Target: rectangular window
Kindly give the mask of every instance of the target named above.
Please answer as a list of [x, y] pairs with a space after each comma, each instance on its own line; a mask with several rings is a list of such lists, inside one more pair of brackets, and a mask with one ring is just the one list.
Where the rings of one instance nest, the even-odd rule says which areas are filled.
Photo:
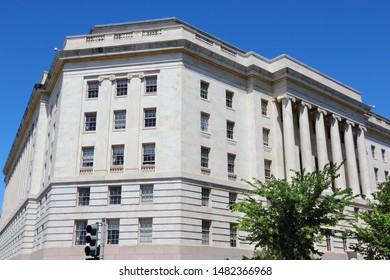
[[108, 229], [107, 230], [107, 244], [119, 244], [119, 227], [120, 221], [117, 219], [108, 219], [107, 222]]
[[326, 236], [326, 239], [327, 251], [331, 251], [332, 250], [332, 246], [331, 237], [330, 233], [326, 233], [325, 238]]
[[114, 129], [125, 129], [126, 127], [126, 111], [124, 110], [120, 111], [114, 111]]
[[357, 216], [359, 213], [359, 208], [355, 207], [354, 206], [353, 211], [355, 215], [355, 221], [358, 222], [359, 221], [359, 217]]
[[349, 247], [348, 245], [348, 241], [346, 237], [342, 237], [343, 249], [345, 251], [347, 251]]
[[375, 146], [371, 145], [371, 150], [372, 158], [375, 159], [376, 158], [375, 153]]
[[201, 167], [208, 168], [209, 166], [209, 157], [210, 149], [205, 147], [201, 147]]
[[270, 181], [271, 179], [271, 163], [273, 163], [269, 160], [264, 160], [264, 169], [265, 177], [265, 181]]
[[122, 166], [124, 163], [124, 146], [122, 145], [118, 145], [120, 146], [112, 146], [112, 165], [115, 166]]
[[231, 192], [229, 192], [229, 209], [232, 209], [232, 206], [236, 203], [237, 199], [237, 193]]
[[143, 144], [143, 165], [154, 165], [155, 163], [155, 143], [152, 143], [148, 144]]
[[156, 108], [151, 108], [149, 109], [144, 109], [144, 127], [156, 127]]
[[116, 83], [116, 96], [126, 96], [127, 94], [128, 87], [128, 83], [126, 79], [125, 81], [124, 79], [122, 80], [117, 80]]
[[208, 92], [209, 84], [203, 81], [201, 81], [200, 88], [200, 97], [204, 99], [208, 99]]
[[235, 161], [236, 155], [232, 154], [228, 154], [227, 157], [227, 167], [228, 173], [233, 173], [234, 175], [235, 171]]
[[152, 76], [154, 77], [146, 77], [145, 81], [145, 91], [148, 95], [149, 94], [157, 93], [157, 76]]
[[226, 129], [227, 127], [226, 133], [228, 134], [226, 134], [228, 139], [234, 139], [234, 129], [235, 123], [230, 121], [227, 121], [226, 126], [227, 124]]
[[389, 177], [389, 172], [388, 171], [384, 171], [385, 179], [385, 181], [388, 181]]
[[387, 162], [386, 154], [386, 150], [385, 149], [381, 149], [382, 158], [383, 162], [387, 163], [385, 162]]
[[237, 228], [236, 230], [237, 224], [230, 223], [230, 247], [237, 247]]
[[374, 168], [375, 178], [376, 182], [379, 182], [379, 179], [378, 168]]
[[263, 99], [261, 101], [261, 110], [262, 116], [267, 116], [268, 114], [268, 101]]
[[270, 130], [265, 128], [263, 128], [263, 145], [265, 146], [269, 146], [269, 136]]
[[85, 245], [86, 243], [86, 233], [87, 221], [85, 220], [78, 220], [80, 221], [75, 221], [75, 245]]
[[92, 112], [90, 113], [85, 113], [85, 123], [84, 130], [87, 131], [96, 131], [96, 121], [97, 119], [96, 114], [97, 116], [96, 112]]
[[140, 187], [141, 197], [141, 203], [153, 203], [154, 191], [154, 186], [152, 185], [144, 185]]
[[208, 132], [209, 123], [209, 119], [210, 115], [202, 112], [201, 115], [201, 131], [206, 132]]
[[78, 205], [81, 206], [88, 206], [90, 202], [90, 188], [88, 187], [84, 187], [82, 188], [78, 188]]
[[110, 187], [109, 188], [109, 204], [114, 205], [120, 205], [121, 203], [121, 190], [122, 190], [121, 186], [112, 186]]
[[88, 82], [88, 91], [87, 95], [88, 99], [97, 98], [98, 98], [99, 90], [99, 82]]
[[202, 195], [201, 193], [202, 197], [201, 198], [202, 202], [202, 206], [209, 206], [210, 196], [210, 189], [208, 188], [202, 188]]
[[233, 108], [233, 99], [234, 93], [229, 91], [226, 91], [226, 107], [231, 108]]
[[206, 220], [202, 220], [202, 245], [209, 245], [210, 243], [210, 230], [211, 222]]
[[153, 219], [151, 218], [140, 218], [139, 221], [139, 230], [140, 228], [139, 236], [139, 240], [141, 244], [150, 244], [152, 243], [153, 229]]
[[84, 168], [93, 167], [94, 159], [94, 147], [83, 147], [82, 150], [82, 167]]

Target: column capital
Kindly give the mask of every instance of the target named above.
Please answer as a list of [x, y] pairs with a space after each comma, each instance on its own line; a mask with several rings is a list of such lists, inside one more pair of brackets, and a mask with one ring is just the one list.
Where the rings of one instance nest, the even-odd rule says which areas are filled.
[[101, 82], [105, 80], [110, 80], [111, 82], [115, 80], [116, 79], [115, 75], [103, 75], [98, 77], [98, 81]]
[[349, 120], [346, 120], [345, 123], [346, 127], [347, 126], [355, 127], [355, 123]]
[[302, 107], [307, 107], [309, 110], [312, 109], [312, 105], [311, 104], [307, 102], [302, 100], [299, 104], [299, 105], [302, 109]]
[[331, 113], [331, 118], [336, 121], [337, 120], [339, 122], [343, 121], [342, 120], [342, 118], [338, 115], [333, 113], [332, 115]]
[[327, 111], [319, 107], [315, 110], [316, 115], [317, 114], [323, 114], [325, 117], [327, 115]]
[[357, 126], [359, 130], [363, 132], [367, 132], [367, 128], [364, 126], [360, 124]]
[[137, 73], [129, 73], [128, 72], [127, 77], [130, 81], [132, 78], [136, 78], [143, 79], [145, 76], [144, 72], [141, 72]]
[[296, 102], [296, 98], [287, 94], [285, 94], [277, 97], [277, 101], [280, 102], [284, 100], [284, 99], [286, 100], [290, 100], [294, 103]]

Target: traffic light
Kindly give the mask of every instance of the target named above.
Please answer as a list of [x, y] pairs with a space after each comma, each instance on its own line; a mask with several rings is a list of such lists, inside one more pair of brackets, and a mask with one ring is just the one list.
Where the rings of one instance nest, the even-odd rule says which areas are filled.
[[87, 245], [84, 250], [86, 255], [87, 256], [91, 256], [98, 259], [99, 255], [98, 236], [99, 229], [99, 225], [97, 224], [90, 224], [92, 225], [87, 225], [86, 230], [87, 233], [86, 240]]

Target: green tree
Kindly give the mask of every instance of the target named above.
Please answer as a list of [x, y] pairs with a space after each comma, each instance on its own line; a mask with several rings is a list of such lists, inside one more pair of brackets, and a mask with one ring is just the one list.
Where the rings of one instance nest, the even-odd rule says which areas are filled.
[[360, 224], [352, 224], [355, 231], [351, 233], [353, 238], [357, 239], [358, 243], [350, 247], [362, 255], [365, 259], [374, 260], [379, 260], [383, 259], [390, 260], [390, 178], [388, 181], [378, 185], [378, 191], [372, 194], [374, 200], [372, 201], [368, 200], [367, 204], [370, 208], [370, 210], [360, 212], [356, 214], [356, 218], [360, 219], [363, 222]]
[[309, 173], [305, 172], [296, 172], [291, 182], [274, 178], [269, 182], [264, 183], [255, 178], [252, 182], [246, 182], [254, 188], [246, 195], [244, 201], [234, 204], [233, 210], [243, 213], [237, 228], [248, 233], [246, 240], [254, 244], [256, 249], [260, 247], [267, 251], [267, 255], [272, 255], [279, 259], [297, 260], [306, 259], [312, 259], [313, 255], [323, 255], [315, 247], [315, 243], [321, 241], [325, 233], [320, 229], [335, 226], [342, 220], [347, 220], [348, 216], [344, 212], [344, 208], [350, 204], [354, 198], [351, 194], [351, 190], [347, 188], [342, 190], [338, 189], [326, 192], [332, 184], [341, 165], [335, 166], [326, 165], [323, 170]]

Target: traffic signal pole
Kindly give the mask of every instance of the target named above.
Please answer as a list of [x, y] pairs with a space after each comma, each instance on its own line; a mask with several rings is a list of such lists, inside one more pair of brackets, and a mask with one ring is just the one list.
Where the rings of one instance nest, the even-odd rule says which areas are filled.
[[[86, 230], [87, 233], [86, 240], [87, 245], [84, 250], [86, 256], [90, 256], [94, 258], [86, 258], [89, 260], [93, 259], [96, 260], [103, 260], [104, 258], [105, 235], [106, 227], [106, 221], [103, 217], [101, 222], [97, 222], [94, 224], [87, 225]], [[101, 227], [101, 235], [100, 244], [98, 244], [99, 242], [99, 227]]]
[[101, 226], [102, 226], [101, 240], [100, 245], [100, 253], [99, 257], [101, 261], [102, 260], [104, 259], [104, 254], [105, 238], [105, 234], [106, 230], [105, 232], [106, 223], [105, 218], [102, 218]]

